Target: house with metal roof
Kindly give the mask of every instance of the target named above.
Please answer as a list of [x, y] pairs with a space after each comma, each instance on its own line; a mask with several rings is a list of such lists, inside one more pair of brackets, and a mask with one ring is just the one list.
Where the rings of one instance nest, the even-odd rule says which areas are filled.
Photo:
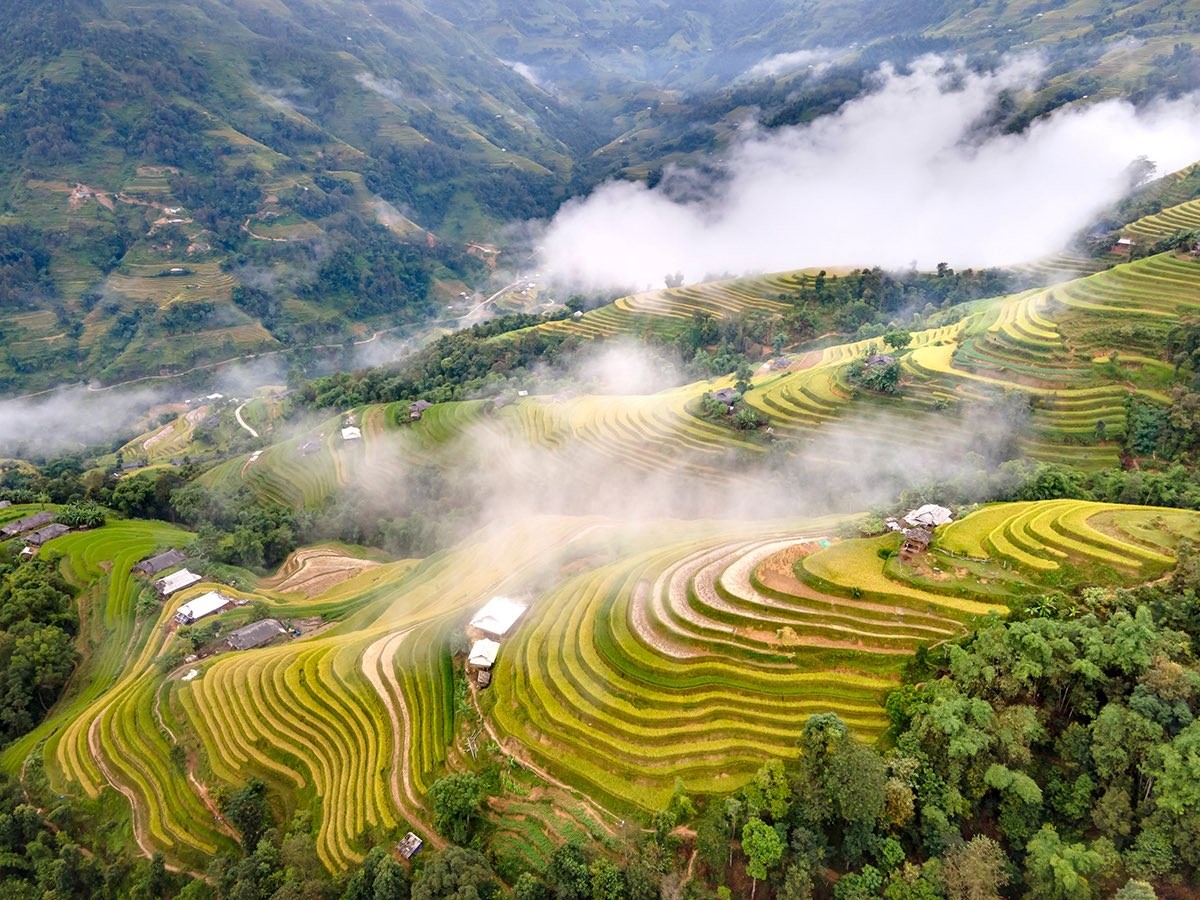
[[185, 568], [155, 582], [155, 587], [161, 598], [165, 598], [180, 590], [196, 584], [202, 580], [201, 576], [194, 573]]
[[186, 555], [180, 549], [172, 549], [143, 560], [136, 564], [132, 569], [134, 573], [151, 576], [167, 569], [181, 564], [187, 561]]
[[528, 606], [507, 597], [495, 596], [470, 620], [469, 627], [497, 638], [502, 637], [507, 633], [526, 610]]
[[285, 631], [280, 622], [274, 619], [265, 619], [247, 625], [235, 630], [229, 634], [227, 641], [232, 650], [246, 650], [261, 646]]
[[216, 591], [210, 591], [183, 604], [176, 612], [174, 619], [181, 625], [189, 625], [209, 615], [219, 612], [232, 604], [232, 600]]

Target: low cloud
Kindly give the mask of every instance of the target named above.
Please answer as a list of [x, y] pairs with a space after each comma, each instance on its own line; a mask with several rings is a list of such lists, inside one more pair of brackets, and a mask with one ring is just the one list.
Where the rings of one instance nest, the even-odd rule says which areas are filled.
[[815, 48], [777, 54], [767, 58], [748, 69], [741, 78], [745, 80], [761, 79], [794, 72], [807, 68], [815, 70], [826, 66], [837, 55], [837, 51], [824, 48]]
[[1121, 99], [1062, 109], [1033, 123], [1022, 134], [1003, 134], [984, 125], [1003, 95], [1036, 86], [1043, 69], [1033, 58], [1012, 59], [993, 73], [974, 73], [961, 61], [929, 56], [916, 61], [907, 75], [884, 66], [872, 91], [808, 125], [750, 133], [732, 148], [715, 177], [701, 171], [673, 169], [654, 191], [640, 183], [610, 182], [583, 199], [566, 204], [549, 224], [541, 240], [543, 262], [557, 277], [584, 288], [661, 286], [664, 273], [680, 271], [693, 283], [714, 272], [750, 273], [819, 265], [917, 265], [991, 266], [1024, 262], [1056, 251], [1130, 188], [1127, 167], [1138, 156], [1147, 156], [1165, 173], [1200, 159], [1200, 102], [1193, 96], [1140, 109]]
[[138, 419], [161, 399], [156, 392], [148, 389], [119, 392], [94, 392], [80, 386], [58, 390], [34, 397], [0, 402], [0, 456], [17, 458], [58, 454], [112, 441], [122, 434], [131, 432]]
[[525, 63], [501, 59], [500, 62], [507, 66], [516, 73], [536, 87], [549, 93], [553, 94], [556, 90], [554, 83], [545, 78], [543, 74], [536, 68]]

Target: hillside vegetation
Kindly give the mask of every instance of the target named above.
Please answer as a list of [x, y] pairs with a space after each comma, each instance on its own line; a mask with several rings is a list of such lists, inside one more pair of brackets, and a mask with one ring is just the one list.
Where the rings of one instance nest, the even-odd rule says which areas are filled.
[[[689, 793], [728, 794], [744, 785], [767, 757], [795, 758], [794, 743], [810, 713], [834, 711], [861, 738], [877, 737], [888, 725], [882, 702], [913, 650], [963, 636], [974, 621], [1040, 595], [1065, 596], [1081, 584], [1120, 586], [1151, 580], [1171, 567], [1178, 540], [1200, 538], [1200, 516], [1184, 512], [1062, 501], [986, 507], [944, 530], [927, 562], [909, 567], [893, 555], [899, 537], [837, 541], [835, 521], [735, 527], [662, 523], [629, 528], [599, 520], [539, 519], [480, 534], [418, 565], [395, 563], [351, 570], [343, 581], [314, 595], [279, 593], [266, 582], [221, 590], [254, 602], [215, 620], [224, 632], [250, 612], [289, 619], [319, 615], [335, 624], [308, 638], [182, 664], [169, 652], [177, 637], [168, 617], [187, 599], [215, 585], [201, 584], [159, 605], [138, 603], [145, 590], [127, 571], [142, 554], [185, 536], [165, 526], [129, 520], [57, 540], [52, 554], [84, 593], [85, 633], [106, 638], [92, 644], [67, 694], [42, 725], [4, 751], [3, 766], [15, 775], [32, 753], [53, 789], [98, 812], [108, 786], [132, 803], [131, 837], [142, 848], [197, 867], [235, 836], [204, 807], [255, 774], [287, 811], [310, 810], [321, 862], [335, 870], [360, 860], [372, 844], [429, 822], [430, 787], [439, 777], [468, 763], [465, 740], [482, 728], [498, 742], [493, 752], [516, 757], [550, 780], [542, 788], [613, 811], [649, 814], [667, 805], [680, 782]], [[464, 700], [460, 657], [464, 620], [488, 597], [499, 592], [528, 596], [533, 608], [509, 638], [479, 710]], [[506, 832], [507, 853], [530, 837]]]

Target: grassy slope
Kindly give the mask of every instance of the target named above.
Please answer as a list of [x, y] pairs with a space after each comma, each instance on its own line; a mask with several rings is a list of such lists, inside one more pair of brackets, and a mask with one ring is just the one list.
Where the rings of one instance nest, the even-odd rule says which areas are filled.
[[[959, 322], [916, 333], [901, 359], [903, 377], [898, 395], [883, 397], [854, 388], [846, 379], [846, 366], [864, 355], [870, 342], [863, 341], [792, 356], [787, 371], [764, 368], [755, 377], [746, 401], [769, 419], [776, 436], [795, 440], [797, 450], [814, 438], [830, 442], [860, 433], [863, 421], [873, 422], [872, 441], [879, 445], [941, 452], [947, 440], [965, 440], [974, 409], [1014, 390], [1023, 393], [1032, 408], [1019, 440], [1024, 453], [1036, 459], [1099, 468], [1116, 462], [1124, 427], [1124, 399], [1131, 393], [1165, 403], [1172, 370], [1158, 355], [1177, 316], [1200, 310], [1200, 259], [1169, 253], [1130, 262], [1056, 286], [973, 303]], [[592, 452], [620, 470], [687, 473], [717, 480], [727, 477], [730, 455], [762, 456], [765, 446], [730, 428], [697, 417], [696, 400], [725, 381], [689, 385], [645, 396], [528, 397], [490, 413], [482, 401], [439, 404], [411, 427], [401, 405], [367, 407], [358, 411], [366, 425], [362, 447], [344, 446], [335, 436], [335, 418], [324, 424], [322, 451], [302, 458], [297, 449], [307, 435], [269, 447], [252, 465], [240, 456], [206, 474], [208, 484], [250, 484], [266, 497], [290, 504], [317, 505], [361, 472], [383, 470], [398, 478], [412, 464], [460, 465], [472, 450], [467, 435], [506, 447], [536, 447], [569, 470], [573, 452]], [[623, 334], [675, 334], [698, 309], [720, 317], [758, 306], [778, 309], [779, 286], [789, 275], [626, 297], [576, 319], [538, 326], [596, 341]]]
[[480, 532], [463, 544], [425, 560], [375, 566], [311, 599], [278, 595], [262, 584], [252, 595], [278, 616], [324, 615], [334, 625], [311, 637], [242, 653], [225, 652], [195, 664], [201, 676], [186, 683], [152, 664], [167, 637], [168, 616], [202, 585], [170, 600], [156, 617], [138, 620], [132, 610], [140, 584], [127, 574], [133, 560], [187, 535], [160, 523], [118, 522], [52, 544], [70, 578], [82, 585], [87, 663], [38, 731], [5, 750], [1, 762], [12, 772], [36, 752], [57, 792], [99, 797], [111, 783], [132, 803], [133, 819], [116, 830], [197, 869], [232, 840], [205, 805], [211, 792], [257, 773], [287, 810], [313, 809], [319, 857], [334, 870], [359, 858], [370, 843], [427, 828], [426, 790], [443, 772], [466, 765], [463, 739], [479, 726], [455, 703], [456, 679], [449, 652], [470, 612], [494, 592], [529, 596], [534, 606], [504, 642], [492, 689], [482, 697], [485, 720], [518, 758], [557, 781], [516, 783], [496, 804], [536, 817], [546, 812], [528, 792], [554, 790], [570, 813], [540, 837], [523, 828], [503, 829], [502, 852], [536, 858], [573, 832], [604, 832], [590, 800], [624, 816], [661, 807], [680, 776], [690, 791], [723, 793], [739, 787], [767, 756], [794, 754], [794, 739], [808, 713], [836, 711], [865, 739], [886, 725], [880, 700], [915, 647], [963, 634], [972, 620], [1019, 597], [1086, 583], [1129, 584], [1155, 578], [1170, 565], [1177, 538], [1200, 536], [1200, 514], [1071, 501], [989, 506], [943, 530], [928, 563], [906, 567], [875, 552], [898, 542], [894, 537], [821, 544], [837, 521], [780, 522], [738, 526], [681, 522], [620, 525], [596, 519], [538, 518]]

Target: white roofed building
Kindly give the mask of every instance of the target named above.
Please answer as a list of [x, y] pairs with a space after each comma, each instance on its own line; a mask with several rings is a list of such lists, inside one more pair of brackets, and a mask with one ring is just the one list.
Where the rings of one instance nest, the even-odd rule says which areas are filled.
[[184, 568], [155, 582], [155, 587], [161, 597], [165, 598], [180, 590], [198, 583], [202, 580], [200, 576]]
[[952, 521], [952, 515], [949, 509], [933, 504], [926, 504], [916, 509], [911, 511], [905, 515], [904, 520], [907, 524], [913, 527], [922, 527], [932, 529]]
[[341, 436], [344, 441], [349, 441], [360, 440], [362, 436], [361, 431], [357, 426], [346, 426], [341, 429]]
[[526, 610], [527, 605], [503, 596], [495, 596], [470, 621], [469, 626], [474, 629], [497, 638], [502, 637], [507, 633]]
[[177, 611], [174, 617], [177, 622], [182, 625], [192, 624], [200, 619], [217, 612], [228, 606], [234, 601], [216, 591], [210, 591], [183, 604]]
[[494, 665], [500, 646], [498, 642], [488, 639], [481, 639], [473, 642], [468, 658], [468, 666], [477, 669], [489, 669]]

